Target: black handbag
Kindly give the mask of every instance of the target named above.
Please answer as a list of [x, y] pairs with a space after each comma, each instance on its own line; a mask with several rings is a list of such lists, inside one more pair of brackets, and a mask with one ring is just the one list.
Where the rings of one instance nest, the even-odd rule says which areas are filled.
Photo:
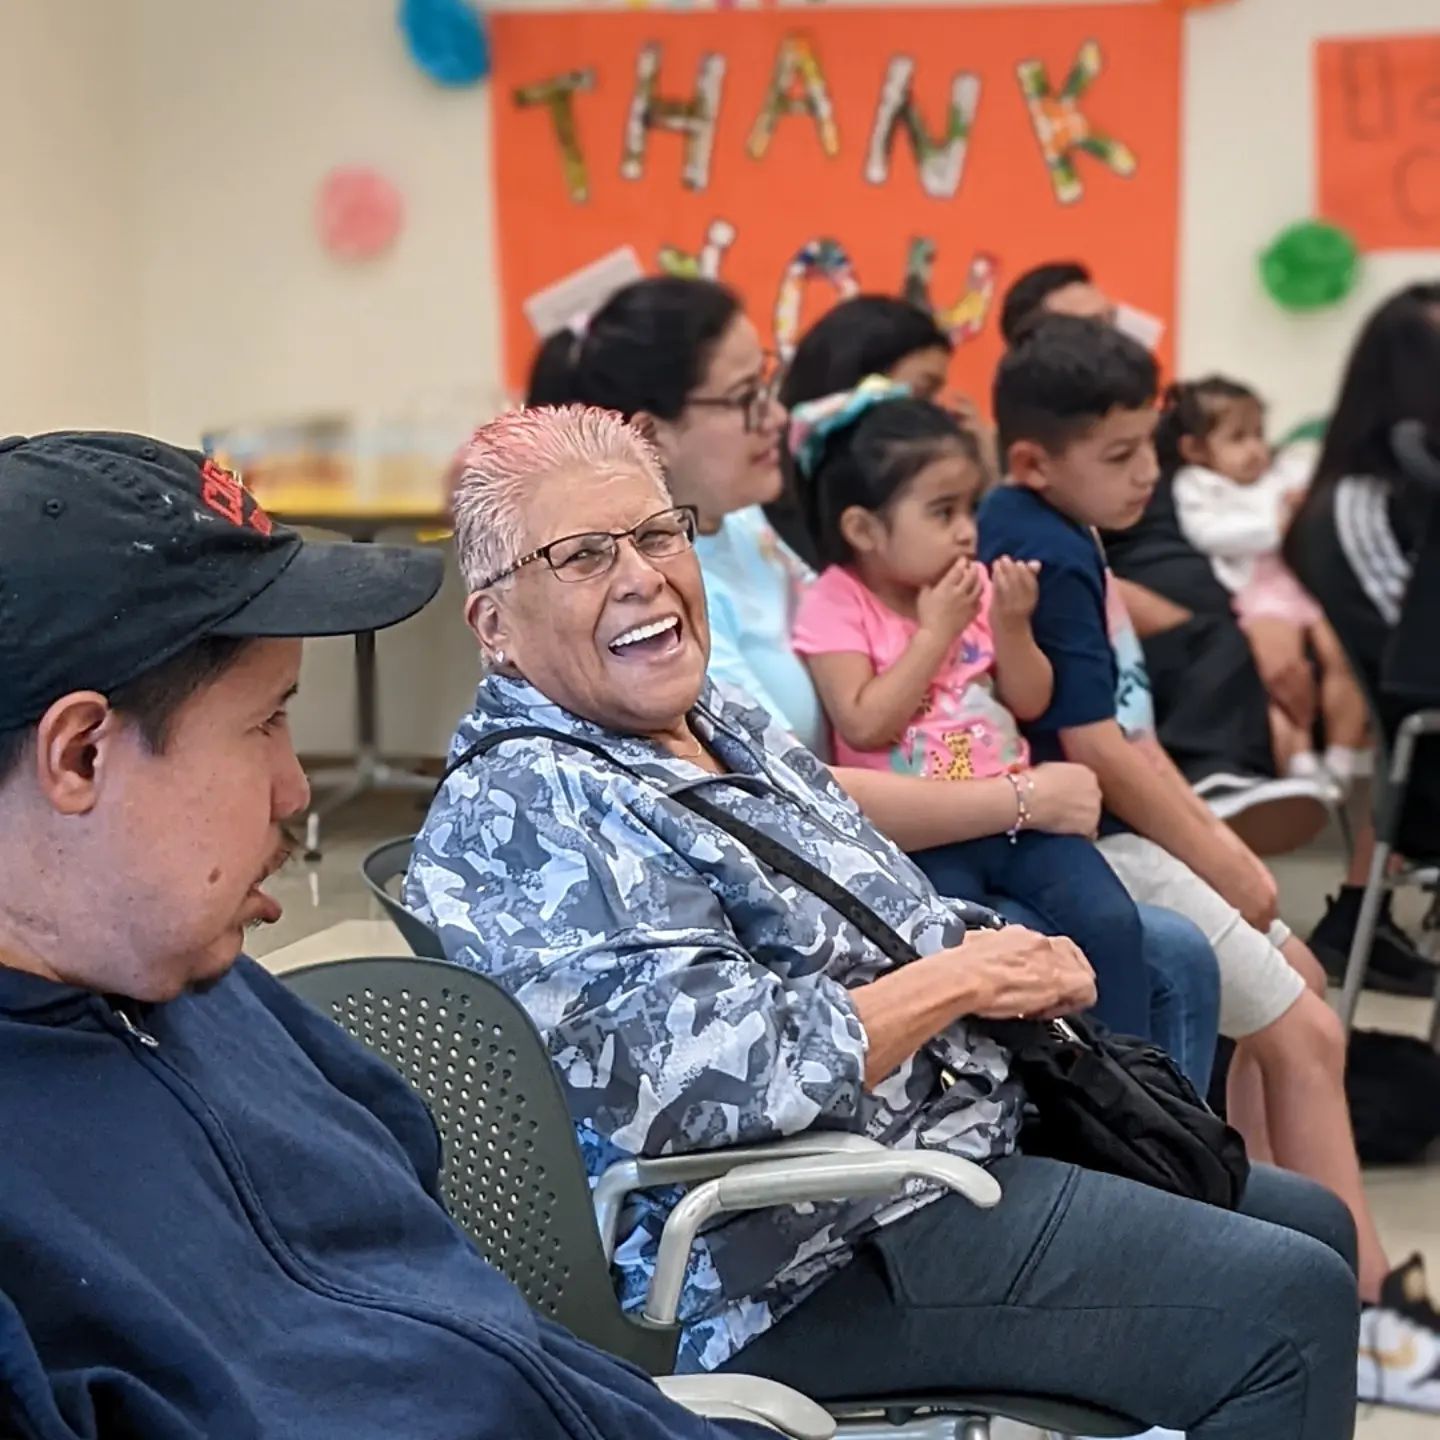
[[[1147, 1041], [1101, 1034], [1079, 1017], [1053, 1021], [970, 1022], [1008, 1048], [1030, 1104], [1020, 1140], [1022, 1151], [1111, 1174], [1229, 1210], [1239, 1205], [1250, 1171], [1242, 1136], [1212, 1112], [1168, 1055]], [[663, 792], [666, 797], [726, 831], [774, 871], [785, 875], [831, 906], [898, 965], [920, 959], [918, 952], [867, 905], [812, 863], [692, 789]], [[467, 749], [446, 769], [445, 778], [506, 740], [534, 737], [586, 751], [641, 780], [647, 779], [591, 741], [541, 727], [523, 726], [491, 734]]]
[[1250, 1169], [1243, 1138], [1209, 1108], [1168, 1054], [1145, 1040], [1099, 1033], [1079, 1016], [1047, 1023], [1023, 1021], [991, 1023], [986, 1029], [1011, 1051], [1013, 1065], [1032, 1107], [1021, 1135], [1022, 1151], [1130, 1179], [1172, 1193], [1230, 1210], [1241, 1202]]

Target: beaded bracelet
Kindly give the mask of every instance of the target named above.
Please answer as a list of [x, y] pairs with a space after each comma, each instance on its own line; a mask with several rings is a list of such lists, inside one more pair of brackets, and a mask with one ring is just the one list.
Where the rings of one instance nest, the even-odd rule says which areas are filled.
[[1026, 797], [1026, 792], [1033, 796], [1035, 787], [1033, 778], [1030, 774], [1018, 775], [1007, 771], [1005, 777], [1009, 781], [1015, 793], [1016, 805], [1016, 818], [1014, 823], [1006, 833], [1011, 845], [1015, 844], [1019, 833], [1028, 827], [1034, 818]]

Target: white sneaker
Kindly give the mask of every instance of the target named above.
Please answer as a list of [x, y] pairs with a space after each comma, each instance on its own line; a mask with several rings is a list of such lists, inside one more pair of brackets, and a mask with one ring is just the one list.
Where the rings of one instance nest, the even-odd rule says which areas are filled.
[[1342, 781], [1327, 766], [1318, 755], [1311, 751], [1298, 753], [1291, 760], [1287, 769], [1286, 779], [1298, 783], [1312, 786], [1325, 804], [1336, 804], [1344, 798], [1348, 788], [1348, 781]]
[[1373, 774], [1373, 751], [1363, 750], [1333, 745], [1326, 749], [1321, 762], [1325, 770], [1334, 781], [1341, 792], [1348, 795], [1356, 782]]
[[1360, 1401], [1440, 1414], [1440, 1316], [1427, 1292], [1423, 1260], [1417, 1253], [1383, 1281], [1381, 1303], [1363, 1310], [1357, 1376], [1357, 1393]]

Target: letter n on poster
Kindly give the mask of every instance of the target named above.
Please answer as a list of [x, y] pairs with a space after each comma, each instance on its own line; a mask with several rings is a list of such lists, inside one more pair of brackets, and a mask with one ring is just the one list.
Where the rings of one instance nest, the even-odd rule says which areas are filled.
[[1440, 31], [1427, 34], [1323, 40], [1316, 47], [1318, 201], [1321, 216], [1349, 230], [1363, 250], [1440, 248]]

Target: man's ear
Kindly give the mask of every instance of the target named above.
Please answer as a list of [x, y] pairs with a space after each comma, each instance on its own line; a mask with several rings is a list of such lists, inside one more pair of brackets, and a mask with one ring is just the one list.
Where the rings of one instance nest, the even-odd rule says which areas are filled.
[[507, 661], [511, 659], [508, 643], [509, 631], [503, 610], [491, 589], [471, 593], [467, 598], [465, 608], [466, 623], [475, 635], [489, 664], [497, 663], [497, 656], [504, 654]]
[[843, 539], [857, 555], [871, 553], [878, 547], [884, 537], [884, 524], [881, 517], [861, 506], [853, 505], [846, 508], [839, 517], [838, 528]]
[[1008, 472], [1019, 486], [1042, 492], [1049, 487], [1050, 454], [1043, 445], [1034, 440], [1022, 439], [1012, 442], [1005, 457]]
[[1201, 438], [1190, 434], [1184, 434], [1179, 438], [1178, 451], [1180, 456], [1187, 464], [1200, 465], [1204, 463], [1206, 458], [1206, 446]]
[[57, 813], [67, 816], [87, 815], [96, 803], [106, 761], [124, 726], [106, 698], [97, 692], [75, 692], [53, 702], [36, 727], [34, 758], [36, 780], [42, 797]]

